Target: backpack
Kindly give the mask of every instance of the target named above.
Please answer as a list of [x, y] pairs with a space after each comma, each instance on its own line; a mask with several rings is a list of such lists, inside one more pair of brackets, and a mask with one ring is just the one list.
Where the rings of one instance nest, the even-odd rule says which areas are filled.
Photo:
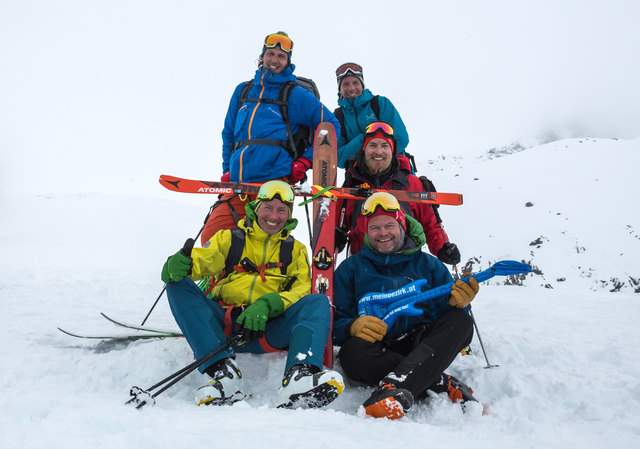
[[[339, 107], [334, 110], [334, 115], [339, 122], [341, 127], [341, 131], [340, 136], [346, 139], [347, 137], [345, 122], [344, 112], [342, 107]], [[380, 120], [380, 116], [379, 95], [375, 95], [369, 102], [372, 110], [377, 120]], [[412, 173], [417, 173], [417, 168], [414, 157], [409, 153], [405, 151], [404, 155], [409, 159], [412, 169]]]
[[306, 148], [313, 145], [315, 130], [300, 124], [298, 130], [294, 136], [291, 129], [290, 120], [288, 109], [288, 103], [291, 92], [297, 85], [311, 92], [319, 101], [320, 97], [320, 93], [314, 81], [308, 78], [297, 76], [295, 81], [290, 81], [285, 83], [281, 86], [277, 100], [253, 98], [248, 98], [248, 94], [254, 83], [253, 79], [245, 82], [239, 100], [239, 108], [246, 102], [258, 102], [274, 104], [278, 105], [283, 119], [287, 128], [287, 139], [282, 141], [273, 139], [255, 139], [243, 140], [232, 145], [232, 152], [242, 146], [249, 144], [280, 146], [286, 150], [294, 161], [302, 156]]
[[[247, 257], [240, 259], [244, 250], [246, 239], [246, 234], [241, 228], [235, 227], [230, 229], [231, 233], [231, 245], [225, 261], [225, 267], [218, 277], [210, 276], [207, 282], [201, 287], [207, 297], [216, 285], [235, 271], [259, 272], [259, 268]], [[292, 261], [292, 254], [295, 239], [290, 235], [281, 242], [280, 251], [280, 258], [278, 263], [269, 263], [263, 268], [271, 268], [279, 266], [282, 275], [285, 276], [288, 268]], [[296, 278], [292, 277], [285, 285], [282, 291], [289, 291]]]
[[[420, 176], [419, 179], [421, 182], [427, 193], [428, 192], [437, 192], [437, 191], [432, 181], [425, 176]], [[438, 208], [441, 206], [438, 204], [431, 204], [438, 224], [442, 223], [442, 221], [438, 211]]]

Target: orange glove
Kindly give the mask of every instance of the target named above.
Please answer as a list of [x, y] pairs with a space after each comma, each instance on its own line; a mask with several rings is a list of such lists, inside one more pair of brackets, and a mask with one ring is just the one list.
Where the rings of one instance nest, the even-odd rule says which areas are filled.
[[[456, 281], [452, 288], [451, 294], [449, 299], [449, 303], [452, 307], [461, 308], [467, 307], [479, 291], [479, 284], [475, 278], [471, 277], [468, 284], [464, 281], [460, 280]], [[469, 276], [471, 273], [464, 273], [463, 277]]]
[[382, 340], [386, 333], [388, 328], [387, 324], [379, 318], [365, 315], [357, 318], [352, 324], [350, 330], [351, 335], [371, 343]]

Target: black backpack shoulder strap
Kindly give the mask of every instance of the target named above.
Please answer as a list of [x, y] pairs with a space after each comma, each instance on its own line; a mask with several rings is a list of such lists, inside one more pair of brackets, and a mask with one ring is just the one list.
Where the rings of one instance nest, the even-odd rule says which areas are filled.
[[288, 123], [289, 121], [288, 105], [289, 101], [289, 97], [293, 88], [297, 86], [296, 81], [286, 81], [281, 87], [279, 93], [278, 102], [281, 112], [284, 121]]
[[239, 100], [239, 104], [238, 109], [239, 109], [248, 97], [248, 94], [254, 82], [253, 79], [246, 81], [241, 92], [241, 94]]
[[[253, 79], [252, 79], [245, 82], [242, 89], [238, 102], [238, 106], [237, 110], [239, 111], [242, 106], [248, 99], [248, 95], [250, 90], [254, 83]], [[235, 152], [236, 148], [236, 143], [233, 139], [231, 146], [231, 153]]]
[[230, 229], [231, 233], [231, 245], [225, 261], [225, 273], [224, 277], [228, 276], [232, 272], [234, 271], [234, 267], [238, 265], [240, 261], [245, 245], [245, 241], [246, 237], [245, 232], [241, 228], [235, 227]]
[[284, 121], [286, 125], [288, 141], [290, 145], [290, 148], [286, 147], [285, 150], [287, 150], [294, 161], [300, 157], [294, 141], [294, 137], [292, 132], [288, 110], [289, 98], [291, 92], [297, 85], [295, 81], [288, 81], [281, 86], [278, 98], [278, 104]]
[[380, 112], [379, 99], [379, 95], [375, 95], [370, 101], [370, 105], [377, 119], [380, 120]]
[[281, 268], [281, 274], [285, 275], [288, 268], [292, 261], [292, 256], [295, 239], [290, 235], [286, 239], [281, 242], [280, 251], [280, 262], [282, 263]]
[[[435, 186], [432, 181], [425, 176], [420, 176], [419, 179], [424, 187], [426, 192], [436, 192], [436, 190]], [[438, 209], [439, 208], [439, 204], [432, 204], [432, 207], [438, 223], [442, 222]]]
[[334, 110], [334, 115], [339, 122], [341, 127], [341, 134], [340, 132], [341, 137], [346, 138], [347, 134], [346, 132], [345, 121], [344, 112], [342, 107], [339, 107]]

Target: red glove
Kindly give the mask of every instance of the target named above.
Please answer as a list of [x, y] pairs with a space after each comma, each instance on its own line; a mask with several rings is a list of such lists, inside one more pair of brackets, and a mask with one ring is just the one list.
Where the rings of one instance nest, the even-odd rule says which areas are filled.
[[293, 185], [298, 182], [304, 178], [307, 170], [312, 167], [312, 162], [305, 158], [300, 158], [292, 163], [291, 168], [291, 181]]
[[221, 182], [230, 182], [230, 172], [225, 172], [221, 177]]

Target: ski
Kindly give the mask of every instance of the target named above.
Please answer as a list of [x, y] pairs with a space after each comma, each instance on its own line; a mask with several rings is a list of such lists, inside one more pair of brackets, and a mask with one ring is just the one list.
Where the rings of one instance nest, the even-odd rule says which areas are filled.
[[171, 331], [159, 330], [128, 324], [118, 321], [112, 318], [101, 312], [100, 313], [103, 317], [109, 321], [114, 324], [125, 328], [143, 331], [154, 333], [163, 334], [177, 334], [182, 335], [177, 331]]
[[65, 334], [76, 338], [89, 339], [109, 340], [114, 341], [131, 341], [147, 339], [160, 338], [183, 337], [183, 335], [178, 333], [168, 333], [164, 334], [160, 333], [146, 334], [124, 335], [105, 335], [101, 336], [91, 335], [83, 335], [70, 332], [58, 327], [58, 330]]
[[[359, 187], [353, 188], [335, 187], [335, 177], [334, 183], [323, 187], [333, 187], [322, 195], [326, 196], [334, 196], [339, 199], [360, 199], [365, 198], [378, 191], [388, 192], [395, 196], [399, 201], [410, 202], [419, 202], [428, 204], [457, 205], [463, 205], [462, 193], [431, 192], [396, 190], [385, 190]], [[262, 184], [258, 183], [243, 183], [194, 180], [167, 175], [160, 175], [159, 181], [162, 186], [172, 191], [184, 193], [211, 194], [257, 194]], [[306, 192], [299, 190], [295, 191], [297, 196], [312, 196], [318, 193], [322, 188], [313, 181], [315, 185], [311, 186], [311, 191]]]
[[[312, 293], [318, 293], [327, 295], [332, 306], [333, 303], [333, 289], [335, 241], [335, 225], [336, 203], [335, 198], [320, 197], [313, 200], [313, 236], [311, 244], [312, 284]], [[337, 178], [337, 146], [334, 126], [327, 122], [323, 122], [318, 127], [315, 135], [313, 155], [313, 181], [315, 186], [323, 188], [335, 185]], [[329, 368], [333, 368], [333, 349], [332, 334], [330, 330], [328, 342], [325, 347], [324, 364]], [[333, 306], [330, 311], [333, 315]]]
[[107, 340], [118, 341], [133, 341], [143, 339], [162, 338], [179, 337], [183, 337], [183, 334], [177, 331], [169, 331], [153, 329], [144, 327], [127, 324], [114, 319], [101, 312], [100, 313], [103, 317], [115, 325], [125, 328], [144, 332], [148, 332], [145, 334], [117, 335], [82, 335], [70, 332], [58, 327], [58, 330], [70, 336], [78, 338]]

